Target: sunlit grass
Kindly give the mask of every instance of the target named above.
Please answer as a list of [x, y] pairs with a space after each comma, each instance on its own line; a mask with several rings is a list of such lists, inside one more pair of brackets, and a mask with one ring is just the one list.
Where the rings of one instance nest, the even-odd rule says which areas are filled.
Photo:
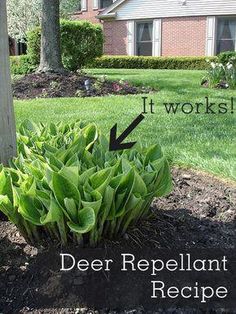
[[[128, 80], [134, 84], [150, 86], [160, 91], [147, 96], [152, 98], [155, 104], [155, 115], [148, 114], [143, 121], [132, 134], [128, 140], [137, 140], [145, 144], [152, 144], [159, 142], [171, 161], [176, 164], [197, 168], [224, 177], [236, 180], [236, 133], [235, 129], [236, 123], [235, 115], [230, 112], [224, 115], [216, 114], [194, 114], [186, 115], [182, 113], [168, 115], [163, 105], [166, 102], [203, 102], [207, 95], [212, 102], [229, 102], [231, 97], [235, 98], [236, 105], [236, 91], [207, 89], [200, 86], [201, 79], [205, 73], [201, 71], [142, 70], [93, 69], [88, 71], [97, 76], [106, 74], [111, 79], [123, 79]], [[17, 125], [25, 119], [44, 122], [51, 121], [72, 121], [78, 119], [96, 122], [107, 136], [114, 123], [118, 123], [119, 132], [123, 131], [142, 110], [142, 102], [141, 95], [134, 96], [114, 96], [89, 98], [39, 99], [23, 101], [15, 101]]]

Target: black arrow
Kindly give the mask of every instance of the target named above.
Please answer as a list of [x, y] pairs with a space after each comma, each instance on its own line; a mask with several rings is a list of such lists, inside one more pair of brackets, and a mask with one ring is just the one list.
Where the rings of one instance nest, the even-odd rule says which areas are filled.
[[140, 114], [126, 129], [117, 139], [116, 135], [117, 137], [117, 124], [114, 125], [110, 131], [110, 139], [109, 150], [112, 151], [128, 149], [132, 148], [136, 143], [137, 142], [122, 143], [125, 138], [139, 125], [144, 118], [145, 118], [143, 114]]

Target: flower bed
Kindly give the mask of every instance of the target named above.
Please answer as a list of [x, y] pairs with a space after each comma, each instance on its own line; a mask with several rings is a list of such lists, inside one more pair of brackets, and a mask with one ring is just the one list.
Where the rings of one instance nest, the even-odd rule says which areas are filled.
[[228, 62], [225, 64], [218, 62], [212, 62], [208, 61], [209, 64], [210, 62], [210, 68], [206, 76], [202, 81], [202, 85], [207, 87], [228, 89], [226, 88], [235, 89], [236, 87], [236, 56], [231, 56], [233, 57], [230, 57]]
[[154, 90], [146, 87], [136, 87], [123, 80], [117, 81], [113, 81], [107, 80], [106, 76], [102, 76], [99, 78], [89, 77], [82, 72], [77, 74], [73, 73], [69, 73], [66, 75], [62, 75], [54, 73], [48, 74], [43, 74], [35, 73], [29, 74], [13, 82], [13, 96], [19, 99], [26, 99], [39, 97], [40, 98], [67, 97], [87, 97], [111, 95], [122, 95], [133, 94], [148, 93]]

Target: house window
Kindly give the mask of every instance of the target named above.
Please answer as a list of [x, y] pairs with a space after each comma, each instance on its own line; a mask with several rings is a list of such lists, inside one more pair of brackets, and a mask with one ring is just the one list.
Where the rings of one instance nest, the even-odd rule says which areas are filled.
[[136, 55], [141, 56], [152, 56], [153, 52], [153, 22], [141, 22], [136, 24]]
[[113, 2], [113, 0], [100, 0], [99, 3], [99, 8], [102, 9], [109, 7]]
[[218, 54], [225, 51], [236, 51], [236, 18], [221, 18], [223, 19], [218, 19], [217, 36], [217, 54]]

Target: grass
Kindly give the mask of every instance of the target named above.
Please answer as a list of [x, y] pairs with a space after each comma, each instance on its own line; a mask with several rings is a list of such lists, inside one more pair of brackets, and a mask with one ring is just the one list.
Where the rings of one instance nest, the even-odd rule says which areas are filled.
[[[172, 114], [167, 114], [163, 104], [167, 102], [186, 102], [190, 103], [203, 102], [206, 96], [214, 103], [230, 102], [231, 97], [235, 98], [236, 104], [236, 91], [228, 90], [214, 90], [200, 87], [200, 82], [205, 72], [199, 71], [144, 70], [90, 69], [88, 73], [98, 76], [106, 74], [109, 79], [119, 80], [122, 78], [134, 84], [156, 87], [160, 91], [147, 96], [155, 102], [155, 114], [147, 114], [144, 121], [134, 130], [128, 140], [136, 140], [145, 144], [152, 144], [159, 142], [170, 160], [175, 164], [196, 168], [219, 176], [236, 180], [236, 133], [235, 129], [236, 123], [235, 114], [230, 111], [226, 114], [191, 114], [187, 115], [182, 113]], [[109, 129], [118, 122], [118, 132], [122, 132], [142, 110], [142, 100], [140, 95], [134, 96], [112, 96], [81, 99], [77, 98], [57, 99], [39, 99], [23, 101], [15, 100], [16, 117], [18, 126], [25, 119], [30, 119], [34, 121], [71, 121], [77, 119], [82, 119], [86, 121], [93, 121], [98, 124], [105, 134], [109, 135]]]

